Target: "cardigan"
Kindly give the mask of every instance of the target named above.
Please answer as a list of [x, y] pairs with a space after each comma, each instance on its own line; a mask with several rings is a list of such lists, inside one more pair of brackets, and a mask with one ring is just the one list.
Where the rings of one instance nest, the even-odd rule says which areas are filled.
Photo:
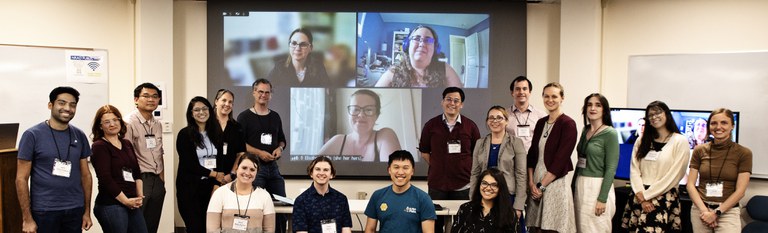
[[[634, 193], [643, 192], [644, 199], [649, 200], [669, 191], [670, 189], [675, 188], [679, 185], [680, 180], [684, 177], [690, 157], [690, 150], [687, 138], [679, 133], [674, 133], [667, 142], [661, 149], [655, 161], [644, 159], [638, 160], [636, 154], [641, 143], [641, 140], [636, 141], [631, 159], [630, 176], [630, 182]], [[648, 188], [644, 188], [647, 184]]]
[[[544, 149], [544, 160], [547, 171], [553, 174], [558, 178], [565, 176], [569, 171], [573, 170], [573, 165], [570, 157], [576, 144], [577, 136], [576, 124], [574, 120], [565, 114], [561, 114], [555, 121], [552, 127]], [[528, 152], [527, 159], [528, 168], [535, 168], [538, 161], [537, 157], [539, 153], [539, 148], [538, 146], [544, 127], [550, 116], [547, 116], [538, 120], [535, 129], [532, 144]]]
[[[527, 198], [527, 190], [526, 151], [522, 139], [513, 136], [509, 134], [505, 134], [500, 145], [498, 160], [499, 160], [497, 168], [502, 172], [510, 193], [515, 195], [515, 200], [513, 207], [517, 210], [524, 210], [525, 202]], [[473, 153], [473, 160], [470, 181], [470, 197], [474, 194], [478, 179], [478, 175], [485, 171], [488, 165], [489, 154], [491, 145], [491, 133], [486, 136], [477, 140]]]
[[602, 131], [598, 132], [589, 139], [586, 138], [586, 134], [591, 130], [590, 125], [586, 125], [583, 130], [577, 148], [580, 157], [585, 155], [587, 163], [585, 168], [578, 168], [574, 178], [578, 176], [593, 177], [598, 177], [603, 178], [599, 194], [597, 200], [603, 203], [607, 202], [609, 192], [612, 188], [614, 178], [618, 164], [619, 158], [619, 151], [618, 136], [617, 132], [614, 128], [609, 126]]

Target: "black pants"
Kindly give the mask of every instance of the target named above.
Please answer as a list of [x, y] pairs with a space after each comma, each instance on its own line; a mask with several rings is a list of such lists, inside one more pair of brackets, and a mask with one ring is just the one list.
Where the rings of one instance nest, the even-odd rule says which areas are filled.
[[[469, 200], [469, 188], [461, 191], [443, 191], [429, 188], [428, 193], [432, 200]], [[445, 223], [443, 217], [438, 217], [435, 222], [435, 233], [444, 233], [443, 227]]]
[[142, 173], [143, 191], [145, 197], [141, 208], [146, 222], [148, 233], [156, 233], [159, 225], [164, 199], [166, 193], [165, 184], [160, 178], [159, 175], [152, 173]]
[[206, 233], [206, 221], [207, 209], [213, 188], [213, 181], [207, 178], [205, 179], [190, 181], [185, 181], [177, 180], [176, 186], [177, 190], [176, 194], [179, 212], [185, 224], [186, 232], [189, 233]]

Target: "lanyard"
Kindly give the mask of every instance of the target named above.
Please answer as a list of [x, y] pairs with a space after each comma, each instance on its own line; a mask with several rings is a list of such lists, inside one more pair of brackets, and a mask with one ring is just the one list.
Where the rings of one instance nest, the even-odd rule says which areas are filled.
[[[527, 114], [525, 122], [524, 122], [526, 126], [528, 124], [529, 116], [530, 118], [531, 111], [528, 111], [526, 110], [528, 114]], [[513, 111], [512, 112], [515, 116], [515, 118], [518, 123], [518, 125], [524, 125], [523, 122], [522, 124], [518, 118], [517, 114]], [[519, 109], [518, 110], [519, 112]]]
[[[731, 147], [732, 149], [732, 144], [731, 146], [729, 146], [725, 156], [722, 163], [720, 170], [718, 173], [717, 180], [715, 181], [720, 182], [721, 173], [722, 173], [725, 163], [729, 154]], [[713, 157], [712, 150], [713, 143], [710, 143], [709, 152], [709, 156], [710, 156], [709, 160], [710, 160], [709, 164], [710, 170], [710, 180], [714, 180], [712, 178], [712, 172], [713, 174], [712, 167], [712, 161]]]
[[[57, 156], [60, 161], [64, 161], [61, 157], [61, 153], [59, 150], [58, 144], [56, 140], [56, 136], [55, 136], [52, 128], [48, 122], [48, 121], [45, 122], [48, 124], [55, 146], [56, 146]], [[67, 127], [67, 133], [69, 137], [68, 140], [71, 144], [72, 140], [72, 137], [71, 128], [69, 127]], [[74, 145], [70, 145], [68, 146], [67, 147], [67, 153], [66, 160], [68, 161], [70, 157], [70, 151], [73, 146]]]
[[241, 210], [240, 206], [239, 199], [237, 192], [236, 184], [234, 182], [232, 185], [234, 190], [233, 190], [235, 194], [235, 198], [237, 202], [238, 214], [238, 216], [243, 217], [247, 216], [247, 211], [250, 204], [250, 202], [254, 188], [252, 186], [251, 188], [251, 192], [250, 192], [247, 204], [245, 208], [244, 207], [245, 211], [241, 214]]

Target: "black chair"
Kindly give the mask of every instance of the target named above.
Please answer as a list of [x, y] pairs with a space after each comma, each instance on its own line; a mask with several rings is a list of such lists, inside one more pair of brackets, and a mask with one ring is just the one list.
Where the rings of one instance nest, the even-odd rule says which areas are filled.
[[743, 233], [760, 233], [758, 232], [767, 233], [768, 231], [768, 211], [766, 211], [768, 208], [768, 196], [756, 195], [751, 198], [748, 202], [745, 207], [749, 215], [754, 221], [746, 225], [742, 230]]

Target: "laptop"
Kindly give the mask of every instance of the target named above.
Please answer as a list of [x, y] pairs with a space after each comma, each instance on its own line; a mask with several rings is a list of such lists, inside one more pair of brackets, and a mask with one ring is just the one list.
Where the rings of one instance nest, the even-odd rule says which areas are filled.
[[2, 123], [0, 126], [0, 149], [11, 149], [16, 148], [16, 145], [19, 127], [19, 123]]

